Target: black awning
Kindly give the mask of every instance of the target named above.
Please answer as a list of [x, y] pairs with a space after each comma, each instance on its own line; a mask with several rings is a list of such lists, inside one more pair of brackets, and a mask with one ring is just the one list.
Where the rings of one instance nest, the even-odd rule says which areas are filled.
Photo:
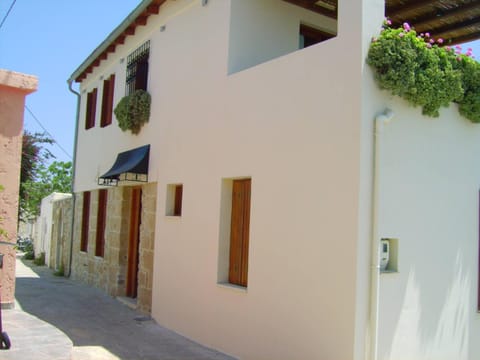
[[107, 185], [114, 186], [118, 185], [118, 181], [131, 181], [148, 182], [149, 156], [150, 145], [146, 145], [141, 147], [119, 153], [115, 162], [109, 171], [99, 177], [98, 182], [99, 185]]

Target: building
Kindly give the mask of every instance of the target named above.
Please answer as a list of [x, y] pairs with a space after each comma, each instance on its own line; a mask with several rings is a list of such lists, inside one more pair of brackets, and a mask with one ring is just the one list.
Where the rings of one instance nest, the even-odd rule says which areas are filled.
[[[480, 174], [474, 155], [480, 151], [480, 128], [460, 117], [453, 106], [442, 110], [438, 120], [423, 117], [420, 110], [378, 88], [365, 61], [372, 37], [378, 34], [386, 12], [400, 24], [407, 19], [415, 26], [442, 26], [431, 12], [439, 7], [448, 12], [442, 1], [410, 2], [372, 0], [314, 1], [286, 0], [144, 0], [77, 69], [68, 81], [80, 83], [74, 189], [76, 200], [72, 275], [114, 295], [136, 298], [138, 306], [151, 314], [159, 323], [201, 343], [242, 359], [474, 359], [480, 352], [480, 320], [477, 310], [478, 274], [478, 197]], [[146, 89], [151, 96], [150, 119], [139, 130], [122, 132], [112, 111], [124, 96]], [[452, 15], [459, 27], [453, 33], [444, 28], [445, 39], [457, 42], [478, 36], [461, 27], [462, 20]], [[379, 248], [389, 250], [389, 263], [384, 269], [378, 256]], [[468, 12], [463, 2], [453, 0], [457, 15]], [[474, 15], [479, 7], [472, 2], [467, 8]]]
[[25, 97], [37, 89], [38, 79], [34, 76], [0, 69], [0, 147], [1, 151], [0, 162], [0, 184], [4, 188], [0, 193], [0, 228], [5, 232], [0, 235], [0, 254], [3, 254], [3, 269], [1, 269], [1, 306], [6, 308], [14, 306], [15, 276], [15, 251], [14, 247], [16, 243], [18, 218], [18, 206], [22, 141]]
[[37, 219], [37, 226], [36, 224], [37, 233], [33, 240], [34, 250], [36, 257], [43, 253], [45, 254], [45, 264], [58, 271], [61, 267], [66, 268], [68, 264], [68, 256], [69, 252], [67, 250], [70, 245], [69, 240], [70, 236], [72, 213], [71, 194], [54, 192], [42, 199], [40, 209], [40, 214]]

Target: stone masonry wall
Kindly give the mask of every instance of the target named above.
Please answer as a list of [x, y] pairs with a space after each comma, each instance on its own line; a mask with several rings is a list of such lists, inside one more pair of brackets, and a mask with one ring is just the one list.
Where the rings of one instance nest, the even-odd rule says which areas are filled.
[[[112, 296], [125, 296], [126, 290], [126, 278], [128, 258], [129, 228], [132, 187], [127, 187], [108, 188], [106, 225], [105, 232], [105, 249], [103, 258], [95, 256], [96, 230], [98, 206], [98, 190], [91, 192], [88, 245], [87, 252], [80, 251], [80, 242], [82, 218], [83, 193], [76, 194], [72, 268], [71, 273], [72, 278], [79, 280], [87, 284], [101, 289]], [[139, 249], [139, 264], [137, 296], [137, 307], [141, 312], [150, 313], [152, 298], [154, 237], [156, 210], [157, 184], [153, 183], [142, 186], [142, 202]]]
[[156, 210], [157, 186], [156, 182], [142, 187], [142, 209], [140, 231], [139, 264], [137, 298], [137, 306], [140, 311], [147, 313], [151, 313], [152, 295], [153, 273], [154, 245]]
[[50, 267], [56, 270], [67, 269], [69, 262], [71, 242], [71, 232], [72, 210], [73, 201], [71, 197], [66, 199], [58, 200], [53, 202], [53, 217], [52, 225], [53, 223], [50, 251]]

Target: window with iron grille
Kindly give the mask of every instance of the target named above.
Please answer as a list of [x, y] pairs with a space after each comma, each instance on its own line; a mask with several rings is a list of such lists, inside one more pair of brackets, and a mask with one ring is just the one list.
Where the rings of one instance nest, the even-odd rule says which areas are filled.
[[126, 86], [126, 95], [128, 95], [139, 89], [147, 91], [148, 69], [148, 65], [150, 46], [150, 41], [147, 41], [141, 46], [128, 56], [127, 61]]

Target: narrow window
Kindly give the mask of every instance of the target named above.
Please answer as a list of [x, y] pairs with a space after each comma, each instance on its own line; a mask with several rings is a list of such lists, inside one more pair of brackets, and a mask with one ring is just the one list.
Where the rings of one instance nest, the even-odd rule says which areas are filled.
[[91, 192], [87, 191], [83, 193], [83, 204], [82, 213], [81, 234], [80, 251], [87, 252], [88, 250], [88, 240], [89, 228], [90, 206], [90, 193]]
[[336, 36], [326, 32], [306, 25], [304, 24], [300, 24], [299, 35], [299, 47], [300, 49], [308, 47], [324, 41]]
[[150, 46], [150, 41], [148, 41], [145, 43], [128, 56], [127, 61], [126, 86], [126, 96], [132, 93], [136, 90], [147, 90], [148, 74], [148, 66]]
[[182, 216], [182, 208], [183, 188], [183, 184], [169, 184], [167, 187], [167, 191], [166, 216]]
[[115, 79], [115, 75], [113, 74], [106, 80], [104, 80], [103, 89], [102, 104], [101, 123], [101, 127], [109, 126], [112, 122], [113, 101], [114, 91]]
[[249, 233], [250, 211], [251, 183], [251, 179], [244, 179], [240, 180], [233, 180], [232, 193], [231, 218], [230, 235], [230, 246], [229, 269], [228, 279], [229, 283], [242, 286], [247, 288], [248, 272]]
[[87, 94], [86, 120], [85, 121], [85, 129], [89, 129], [95, 126], [96, 107], [97, 99], [97, 87]]
[[104, 189], [99, 190], [98, 207], [97, 218], [96, 239], [96, 243], [95, 256], [104, 257], [105, 237], [106, 216], [107, 208], [107, 200], [108, 190]]
[[174, 216], [181, 216], [182, 212], [182, 203], [183, 189], [183, 185], [176, 185], [175, 188], [175, 192], [174, 211]]

